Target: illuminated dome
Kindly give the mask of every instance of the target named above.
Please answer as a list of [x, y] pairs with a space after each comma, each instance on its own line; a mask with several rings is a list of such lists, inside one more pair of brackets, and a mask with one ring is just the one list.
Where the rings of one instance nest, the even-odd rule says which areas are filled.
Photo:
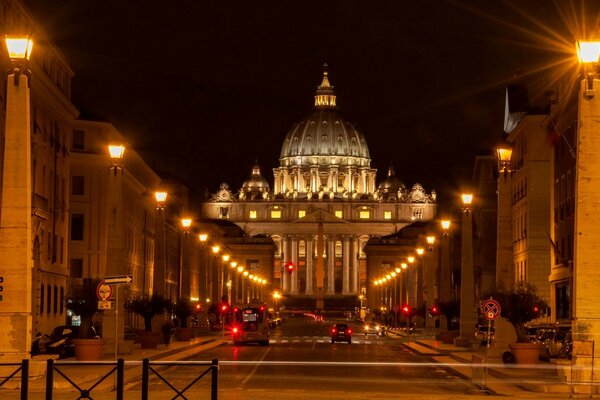
[[336, 97], [328, 78], [328, 71], [324, 70], [322, 83], [317, 88], [315, 98], [314, 111], [308, 116], [293, 126], [286, 136], [281, 150], [280, 159], [281, 166], [306, 165], [337, 165], [341, 166], [350, 165], [368, 167], [370, 163], [370, 156], [365, 138], [355, 127], [352, 123], [348, 121], [339, 114], [336, 104]]
[[296, 198], [365, 198], [375, 194], [375, 186], [376, 170], [370, 167], [370, 155], [365, 138], [352, 124], [340, 115], [336, 103], [336, 96], [330, 83], [325, 63], [322, 81], [318, 87], [314, 99], [314, 108], [311, 114], [293, 126], [286, 136], [280, 154], [280, 167], [274, 169], [274, 195]]
[[252, 199], [259, 197], [266, 197], [269, 191], [269, 185], [267, 181], [261, 174], [259, 165], [255, 164], [252, 169], [251, 176], [244, 182], [240, 191], [240, 196]]
[[390, 193], [397, 194], [399, 190], [404, 191], [406, 188], [404, 184], [396, 177], [394, 168], [391, 165], [388, 170], [388, 174], [386, 178], [380, 183], [378, 187], [378, 191], [383, 194], [383, 193], [387, 194]]

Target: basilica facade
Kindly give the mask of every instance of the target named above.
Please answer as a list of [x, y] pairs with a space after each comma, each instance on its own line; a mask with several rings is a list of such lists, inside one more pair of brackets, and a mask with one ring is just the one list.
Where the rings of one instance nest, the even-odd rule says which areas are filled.
[[[411, 223], [432, 220], [436, 214], [436, 191], [428, 193], [418, 182], [408, 189], [395, 174], [394, 168], [390, 167], [385, 178], [378, 184], [365, 137], [355, 126], [341, 115], [336, 104], [336, 96], [325, 69], [321, 83], [317, 88], [312, 112], [305, 118], [293, 125], [283, 140], [279, 167], [273, 169], [273, 185], [264, 177], [258, 165], [254, 165], [250, 176], [236, 192], [223, 182], [218, 191], [202, 205], [203, 218], [225, 219], [239, 226], [247, 236], [268, 236], [275, 242], [276, 250], [274, 265], [255, 265], [247, 259], [246, 266], [263, 276], [268, 276], [273, 288], [281, 291], [289, 299], [314, 299], [317, 290], [316, 269], [317, 259], [321, 259], [324, 267], [323, 293], [330, 298], [346, 297], [356, 299], [359, 294], [366, 295], [367, 261], [363, 249], [369, 239], [394, 234]], [[317, 253], [318, 234], [324, 246], [321, 258]], [[285, 266], [293, 265], [289, 272]]]

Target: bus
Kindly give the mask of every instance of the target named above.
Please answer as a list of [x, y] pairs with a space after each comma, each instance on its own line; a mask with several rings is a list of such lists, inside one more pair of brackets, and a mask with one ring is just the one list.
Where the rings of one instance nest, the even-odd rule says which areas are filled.
[[264, 303], [251, 303], [234, 306], [232, 313], [232, 322], [231, 329], [233, 342], [237, 346], [247, 343], [257, 343], [264, 346], [268, 345], [270, 337], [269, 315], [268, 306]]

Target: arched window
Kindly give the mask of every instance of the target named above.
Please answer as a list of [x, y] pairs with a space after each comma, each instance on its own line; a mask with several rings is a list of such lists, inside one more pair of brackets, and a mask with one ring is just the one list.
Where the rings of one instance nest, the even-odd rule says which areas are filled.
[[335, 257], [342, 257], [342, 242], [340, 241], [336, 241], [335, 246]]
[[298, 256], [301, 257], [306, 257], [306, 242], [303, 240], [299, 242], [298, 249]]

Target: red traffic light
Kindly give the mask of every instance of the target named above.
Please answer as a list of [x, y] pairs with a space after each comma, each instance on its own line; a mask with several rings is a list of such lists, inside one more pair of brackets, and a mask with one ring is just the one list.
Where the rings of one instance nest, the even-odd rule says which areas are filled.
[[533, 312], [537, 314], [537, 312], [538, 314], [540, 310], [538, 306], [537, 305], [533, 307]]
[[226, 313], [228, 311], [229, 307], [227, 304], [222, 304], [221, 307], [221, 311], [222, 313]]
[[432, 316], [436, 316], [439, 315], [440, 311], [438, 307], [434, 305], [430, 309], [430, 313]]
[[401, 308], [401, 310], [402, 314], [406, 316], [410, 316], [411, 312], [411, 308], [410, 305], [403, 305]]
[[290, 261], [288, 261], [287, 263], [286, 261], [285, 267], [286, 271], [290, 273], [294, 271], [295, 267], [294, 263]]

